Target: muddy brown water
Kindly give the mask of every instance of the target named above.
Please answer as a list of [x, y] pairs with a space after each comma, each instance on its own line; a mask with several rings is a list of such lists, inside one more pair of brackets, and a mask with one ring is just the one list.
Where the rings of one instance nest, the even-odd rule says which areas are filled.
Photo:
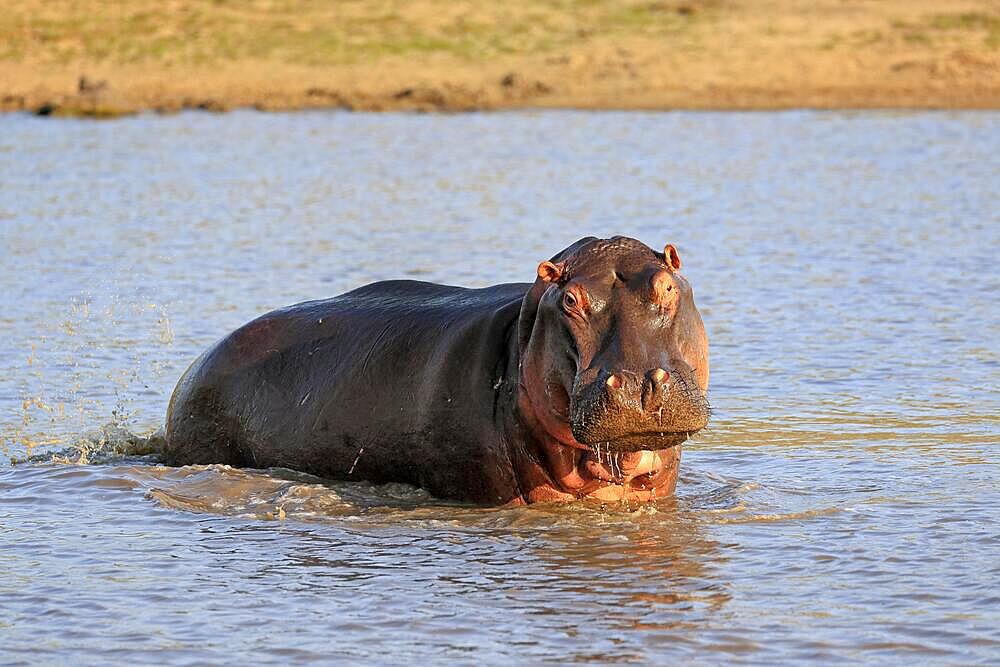
[[[993, 113], [514, 113], [448, 116], [236, 113], [146, 116], [103, 122], [0, 116], [0, 664], [404, 663], [691, 662], [696, 664], [802, 662], [994, 664], [1000, 661], [1000, 299], [1000, 115]], [[143, 454], [141, 436], [161, 425], [169, 392], [187, 364], [217, 337], [271, 307], [335, 294], [374, 279], [406, 277], [471, 285], [530, 279], [537, 262], [582, 236], [618, 234], [679, 246], [711, 336], [713, 425], [686, 447], [677, 498], [646, 506], [554, 506], [492, 510], [444, 503], [406, 486], [332, 483], [284, 470], [242, 471], [213, 466], [171, 469]]]

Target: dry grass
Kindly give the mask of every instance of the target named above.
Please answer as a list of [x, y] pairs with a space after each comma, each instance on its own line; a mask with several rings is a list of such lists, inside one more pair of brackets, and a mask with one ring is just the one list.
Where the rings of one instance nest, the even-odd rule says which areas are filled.
[[544, 106], [659, 108], [739, 108], [879, 106], [997, 107], [1000, 102], [1000, 7], [990, 0], [507, 0], [502, 3], [477, 0], [0, 0], [0, 108], [35, 108], [102, 115], [152, 108], [256, 106], [264, 108], [317, 107], [448, 109]]

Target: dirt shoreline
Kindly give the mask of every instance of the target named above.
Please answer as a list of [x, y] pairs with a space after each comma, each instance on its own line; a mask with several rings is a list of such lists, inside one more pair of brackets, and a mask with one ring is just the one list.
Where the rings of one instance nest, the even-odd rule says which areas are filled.
[[198, 85], [166, 84], [157, 78], [135, 81], [126, 78], [98, 77], [83, 73], [62, 85], [51, 82], [0, 94], [0, 111], [28, 111], [39, 115], [113, 117], [149, 111], [171, 113], [190, 108], [221, 112], [242, 107], [267, 111], [338, 109], [357, 111], [425, 111], [448, 112], [559, 108], [594, 110], [776, 110], [802, 108], [829, 109], [1000, 109], [1000, 85], [978, 82], [936, 84], [932, 82], [867, 82], [836, 84], [806, 82], [785, 86], [763, 83], [742, 85], [736, 82], [722, 82], [699, 86], [646, 87], [632, 79], [629, 86], [608, 85], [607, 81], [587, 82], [578, 77], [571, 85], [561, 86], [558, 74], [526, 76], [510, 70], [483, 81], [441, 78], [414, 81], [403, 73], [373, 86], [357, 86], [323, 77], [310, 84], [294, 87], [268, 82], [231, 81], [214, 83], [198, 79]]
[[42, 13], [31, 0], [0, 0], [8, 11], [0, 19], [0, 111], [26, 111], [44, 115], [111, 117], [147, 111], [169, 113], [189, 108], [216, 111], [249, 107], [264, 110], [343, 109], [362, 111], [458, 111], [545, 108], [664, 110], [876, 109], [1000, 109], [1000, 7], [986, 0], [785, 0], [673, 2], [591, 0], [511, 1], [500, 14], [491, 4], [438, 0], [283, 4], [278, 0], [227, 2], [132, 0], [111, 11], [94, 0], [53, 0]]

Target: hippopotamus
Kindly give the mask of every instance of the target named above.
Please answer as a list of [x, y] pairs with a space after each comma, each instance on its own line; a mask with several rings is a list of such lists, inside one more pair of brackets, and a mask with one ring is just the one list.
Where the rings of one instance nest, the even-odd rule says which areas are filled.
[[436, 497], [488, 505], [514, 505], [582, 499], [648, 502], [674, 493], [682, 443], [708, 424], [709, 342], [676, 248], [668, 243], [660, 253], [633, 239], [619, 236], [608, 239], [584, 238], [539, 264], [534, 283], [511, 283], [476, 289], [405, 280], [379, 281], [329, 299], [309, 301], [270, 312], [230, 333], [197, 358], [181, 377], [170, 399], [165, 428], [165, 460], [172, 465], [217, 464], [258, 468], [287, 468], [334, 480], [406, 483], [424, 488]]

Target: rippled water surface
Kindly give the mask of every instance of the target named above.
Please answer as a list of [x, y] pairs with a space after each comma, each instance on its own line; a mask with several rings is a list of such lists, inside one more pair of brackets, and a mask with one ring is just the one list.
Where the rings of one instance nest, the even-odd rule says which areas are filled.
[[[143, 664], [342, 662], [621, 662], [772, 663], [782, 661], [1000, 663], [1000, 274], [1000, 114], [848, 113], [516, 113], [449, 116], [237, 113], [91, 122], [0, 116], [0, 585], [0, 663]], [[554, 506], [492, 510], [438, 502], [409, 487], [332, 483], [287, 471], [243, 471], [214, 466], [173, 469], [158, 465], [141, 438], [162, 424], [169, 392], [186, 365], [216, 338], [270, 308], [334, 294], [379, 278], [408, 277], [475, 286], [531, 279], [537, 263], [582, 236], [615, 234], [678, 245], [712, 339], [713, 426], [686, 447], [677, 498], [644, 507]]]

